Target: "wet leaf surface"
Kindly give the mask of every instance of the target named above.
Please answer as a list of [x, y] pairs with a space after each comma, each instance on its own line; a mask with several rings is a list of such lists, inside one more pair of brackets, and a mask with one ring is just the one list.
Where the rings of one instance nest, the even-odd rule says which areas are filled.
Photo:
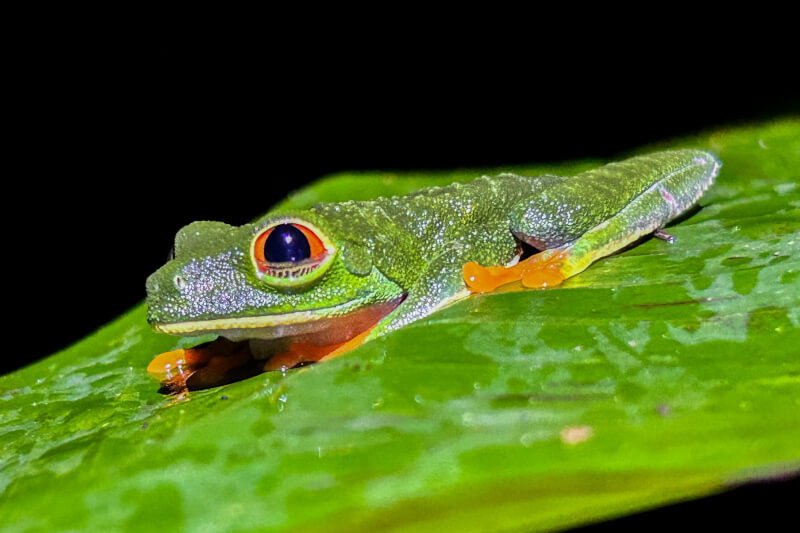
[[[653, 239], [599, 262], [558, 289], [499, 293], [471, 298], [331, 362], [288, 372], [265, 374], [216, 389], [200, 391], [181, 401], [160, 395], [144, 370], [153, 355], [179, 346], [177, 339], [150, 332], [141, 305], [71, 348], [0, 379], [0, 523], [9, 530], [108, 529], [147, 530], [392, 530], [527, 531], [565, 527], [714, 492], [746, 479], [800, 469], [800, 121], [788, 121], [717, 132], [641, 150], [695, 147], [713, 149], [725, 164], [716, 183], [701, 200], [701, 208], [668, 230], [678, 238], [674, 245]], [[404, 193], [420, 187], [475, 177], [475, 170], [440, 173], [339, 175], [324, 179], [286, 201], [293, 206]], [[585, 161], [549, 167], [514, 168], [520, 174], [573, 173], [602, 163]]]

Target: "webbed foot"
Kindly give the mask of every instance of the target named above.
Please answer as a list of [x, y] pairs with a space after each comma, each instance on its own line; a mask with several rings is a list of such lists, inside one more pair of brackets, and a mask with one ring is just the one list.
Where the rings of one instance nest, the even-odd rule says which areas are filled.
[[569, 249], [560, 249], [546, 250], [508, 267], [483, 267], [474, 262], [465, 263], [462, 268], [462, 275], [468, 289], [473, 293], [484, 293], [494, 291], [497, 287], [519, 281], [527, 288], [544, 288], [560, 285], [568, 276], [562, 271], [562, 267], [569, 254]]
[[147, 372], [155, 379], [160, 381], [163, 389], [171, 393], [176, 393], [213, 387], [228, 383], [241, 378], [240, 374], [253, 374], [246, 367], [253, 359], [247, 343], [236, 343], [220, 338], [214, 341], [192, 348], [174, 350], [157, 355], [148, 365]]

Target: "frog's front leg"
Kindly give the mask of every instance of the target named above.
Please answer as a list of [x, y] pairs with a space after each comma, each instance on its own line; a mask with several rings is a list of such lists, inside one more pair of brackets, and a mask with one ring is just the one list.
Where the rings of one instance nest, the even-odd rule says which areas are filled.
[[532, 288], [552, 287], [583, 271], [594, 261], [621, 249], [645, 235], [656, 232], [661, 236], [660, 229], [698, 200], [717, 174], [720, 163], [711, 153], [697, 150], [683, 150], [647, 155], [612, 164], [561, 180], [544, 190], [542, 194], [516, 207], [511, 216], [511, 230], [519, 239], [543, 251], [512, 267], [482, 267], [476, 263], [465, 264], [463, 272], [464, 280], [472, 292], [488, 292], [503, 284], [521, 280], [524, 286]]
[[471, 293], [465, 286], [461, 273], [462, 266], [481, 246], [477, 243], [465, 243], [460, 241], [451, 243], [434, 259], [429, 263], [414, 286], [410, 288], [404, 301], [394, 310], [376, 325], [366, 339], [372, 339], [388, 333], [429, 315], [454, 302], [468, 297]]
[[458, 240], [446, 244], [427, 265], [414, 284], [408, 291], [405, 300], [395, 309], [380, 321], [364, 340], [370, 340], [398, 329], [410, 323], [425, 317], [450, 304], [468, 297], [471, 293], [465, 285], [462, 275], [462, 266], [468, 262], [477, 261], [487, 264], [508, 263], [516, 253], [516, 242], [506, 228], [481, 226], [465, 232]]
[[[270, 358], [264, 366], [264, 370], [276, 370], [282, 368], [291, 368], [301, 363], [323, 361], [329, 360], [353, 349], [362, 343], [400, 328], [405, 325], [424, 317], [449, 304], [467, 297], [471, 294], [467, 289], [461, 276], [462, 265], [468, 261], [482, 259], [490, 261], [502, 255], [513, 253], [514, 241], [510, 234], [503, 236], [498, 232], [485, 232], [483, 228], [475, 233], [481, 237], [472, 237], [468, 243], [460, 242], [453, 242], [443, 247], [440, 253], [421, 272], [416, 283], [409, 289], [403, 301], [397, 307], [371, 327], [344, 343], [325, 346], [317, 346], [305, 343], [292, 343], [287, 350]], [[490, 242], [491, 236], [495, 236], [494, 241]]]

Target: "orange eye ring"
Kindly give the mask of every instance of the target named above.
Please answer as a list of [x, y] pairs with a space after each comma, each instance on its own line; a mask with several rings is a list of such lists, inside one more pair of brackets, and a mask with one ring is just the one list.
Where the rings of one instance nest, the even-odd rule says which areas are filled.
[[[322, 241], [315, 232], [301, 224], [291, 222], [287, 224], [298, 230], [304, 235], [308, 242], [310, 251], [310, 258], [317, 258], [326, 253], [326, 248]], [[274, 230], [278, 225], [274, 225], [261, 233], [256, 239], [253, 246], [253, 255], [257, 264], [262, 264], [266, 267], [269, 262], [265, 256], [265, 245], [267, 240]]]
[[273, 286], [290, 288], [304, 285], [320, 277], [332, 263], [335, 253], [335, 248], [325, 235], [311, 224], [300, 219], [285, 218], [274, 221], [255, 235], [251, 245], [251, 257], [257, 278]]

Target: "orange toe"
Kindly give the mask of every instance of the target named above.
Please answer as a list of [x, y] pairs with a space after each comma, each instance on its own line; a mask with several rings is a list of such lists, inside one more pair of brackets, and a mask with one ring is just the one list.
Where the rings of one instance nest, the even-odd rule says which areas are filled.
[[514, 271], [513, 268], [497, 267], [483, 267], [474, 262], [468, 262], [462, 266], [462, 277], [468, 289], [473, 293], [482, 293], [491, 292], [500, 286], [520, 280], [519, 274]]
[[553, 287], [561, 284], [566, 279], [561, 269], [563, 262], [567, 256], [567, 252], [560, 252], [548, 258], [525, 264], [521, 269], [522, 271], [521, 279], [524, 286], [530, 288], [540, 288]]
[[247, 343], [235, 343], [222, 338], [191, 348], [174, 350], [157, 355], [148, 365], [147, 370], [151, 377], [161, 382], [162, 385], [173, 392], [179, 392], [214, 386], [224, 383], [226, 375], [230, 370], [242, 366], [252, 359]]
[[147, 371], [152, 377], [159, 380], [170, 379], [174, 376], [179, 375], [189, 375], [207, 363], [211, 356], [210, 351], [202, 349], [179, 349], [159, 354], [148, 364]]
[[483, 267], [474, 262], [468, 262], [462, 266], [462, 276], [467, 287], [472, 293], [484, 293], [494, 291], [497, 287], [519, 281], [527, 288], [541, 288], [557, 286], [566, 278], [561, 269], [564, 261], [568, 255], [568, 251], [561, 251], [557, 253], [542, 252], [532, 256], [510, 267]]

